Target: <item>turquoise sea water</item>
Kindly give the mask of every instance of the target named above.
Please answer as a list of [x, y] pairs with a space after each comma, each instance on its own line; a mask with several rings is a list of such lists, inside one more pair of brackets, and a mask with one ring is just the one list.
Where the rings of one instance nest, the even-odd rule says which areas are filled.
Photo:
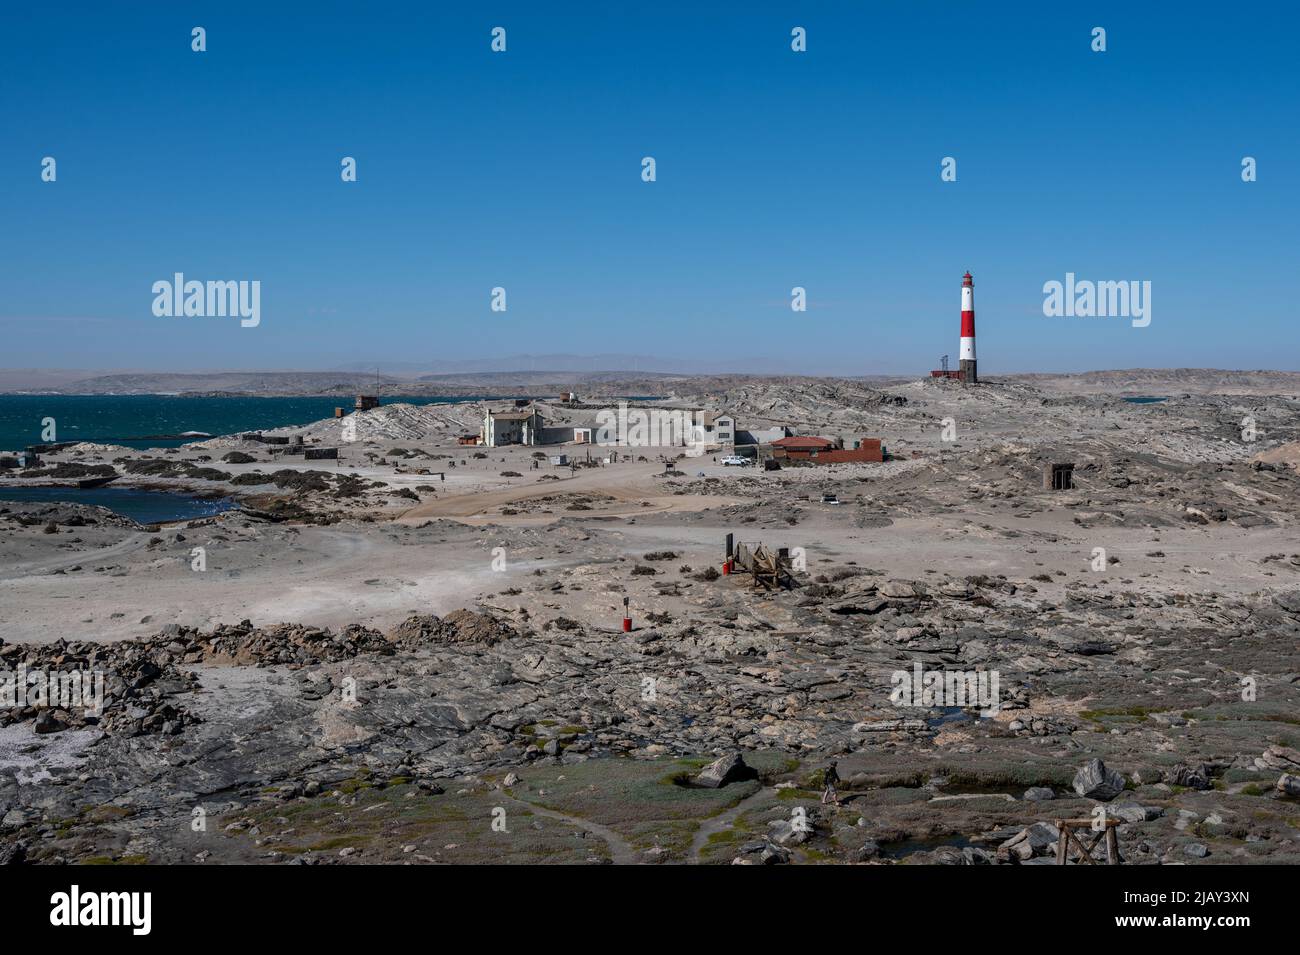
[[[339, 405], [351, 413], [354, 399], [338, 397], [184, 397], [157, 395], [93, 396], [57, 395], [0, 395], [0, 450], [13, 451], [35, 444], [47, 443], [42, 437], [44, 418], [54, 418], [57, 441], [87, 441], [125, 445], [133, 448], [177, 446], [193, 439], [159, 439], [156, 435], [178, 435], [192, 430], [217, 435], [306, 424], [332, 416]], [[474, 398], [384, 397], [384, 403], [438, 404]]]

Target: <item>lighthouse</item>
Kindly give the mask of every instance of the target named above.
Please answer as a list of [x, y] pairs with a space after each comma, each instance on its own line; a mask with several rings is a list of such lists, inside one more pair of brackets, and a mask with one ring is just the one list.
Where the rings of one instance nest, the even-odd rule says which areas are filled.
[[975, 317], [973, 299], [973, 278], [968, 270], [963, 277], [961, 297], [961, 329], [959, 370], [963, 381], [969, 385], [978, 382], [975, 342]]

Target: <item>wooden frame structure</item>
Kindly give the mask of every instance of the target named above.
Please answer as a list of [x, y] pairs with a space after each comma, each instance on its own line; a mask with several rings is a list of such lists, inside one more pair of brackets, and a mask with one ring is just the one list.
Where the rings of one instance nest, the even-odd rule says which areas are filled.
[[735, 546], [732, 558], [736, 567], [752, 576], [755, 589], [789, 589], [799, 585], [792, 574], [788, 548], [780, 548], [774, 551], [760, 543], [739, 542]]
[[1106, 864], [1119, 865], [1123, 863], [1120, 857], [1116, 830], [1120, 820], [1106, 819], [1101, 830], [1097, 831], [1090, 842], [1085, 845], [1075, 829], [1094, 829], [1095, 819], [1076, 819], [1072, 820], [1055, 820], [1055, 824], [1059, 831], [1056, 859], [1058, 865], [1068, 865], [1068, 856], [1071, 845], [1079, 855], [1078, 864], [1096, 865], [1102, 863], [1092, 855], [1093, 851], [1104, 838], [1106, 851]]

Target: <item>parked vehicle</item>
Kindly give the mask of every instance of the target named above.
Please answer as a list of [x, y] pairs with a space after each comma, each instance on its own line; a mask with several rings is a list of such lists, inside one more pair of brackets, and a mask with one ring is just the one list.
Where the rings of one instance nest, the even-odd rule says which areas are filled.
[[722, 458], [721, 463], [725, 466], [739, 466], [743, 467], [748, 466], [752, 463], [748, 458], [736, 455], [733, 455]]

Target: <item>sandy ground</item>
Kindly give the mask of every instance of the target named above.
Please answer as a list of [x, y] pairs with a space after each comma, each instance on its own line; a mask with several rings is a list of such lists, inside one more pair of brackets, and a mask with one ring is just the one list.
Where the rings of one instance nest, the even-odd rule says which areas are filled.
[[[1129, 526], [1083, 487], [1017, 510], [1016, 492], [990, 490], [981, 479], [979, 454], [991, 448], [1057, 447], [1071, 440], [1103, 456], [1125, 446], [1155, 452], [1175, 461], [1289, 461], [1288, 431], [1273, 427], [1278, 439], [1253, 446], [1232, 439], [1237, 415], [1265, 399], [1236, 397], [1140, 405], [1088, 397], [1063, 405], [1041, 400], [1022, 385], [972, 390], [914, 382], [889, 389], [907, 404], [864, 408], [861, 430], [883, 435], [898, 460], [886, 465], [844, 465], [773, 472], [720, 466], [717, 453], [678, 461], [679, 479], [662, 476], [675, 449], [616, 449], [609, 465], [571, 470], [521, 447], [482, 449], [454, 445], [454, 435], [472, 427], [480, 406], [392, 407], [360, 416], [357, 442], [337, 442], [343, 423], [329, 419], [298, 432], [341, 449], [338, 462], [272, 456], [264, 445], [220, 438], [164, 453], [85, 447], [50, 459], [102, 463], [147, 455], [219, 469], [235, 477], [286, 468], [352, 475], [381, 490], [327, 502], [342, 521], [327, 527], [251, 522], [234, 514], [193, 527], [151, 531], [87, 527], [7, 536], [0, 544], [0, 571], [11, 612], [1, 615], [6, 638], [37, 641], [76, 637], [109, 640], [145, 635], [165, 621], [200, 626], [249, 618], [256, 624], [289, 620], [336, 627], [352, 622], [388, 627], [412, 611], [441, 613], [470, 603], [501, 580], [492, 568], [493, 534], [505, 544], [512, 530], [558, 523], [593, 527], [629, 549], [677, 549], [692, 562], [721, 564], [722, 539], [729, 531], [746, 540], [743, 516], [759, 505], [776, 506], [767, 543], [803, 548], [809, 560], [853, 561], [913, 578], [940, 567], [948, 572], [1019, 575], [1064, 573], [1064, 581], [1121, 582], [1152, 593], [1206, 586], [1239, 593], [1278, 583], [1279, 565], [1263, 559], [1286, 547], [1275, 526], [1241, 527], [1230, 521], [1190, 525], [1170, 506], [1171, 526]], [[160, 486], [260, 500], [274, 485], [232, 488], [219, 482], [127, 474], [116, 486]], [[825, 433], [844, 425], [833, 403], [796, 408], [783, 420], [808, 419], [805, 431]], [[1295, 502], [1226, 480], [1218, 491], [1286, 513]], [[569, 444], [544, 450], [598, 463], [609, 451]], [[529, 561], [546, 568], [567, 563], [540, 543]], [[1112, 558], [1103, 574], [1089, 571], [1097, 546]], [[207, 549], [207, 571], [191, 571], [191, 549]], [[254, 455], [252, 463], [225, 463], [220, 458], [234, 448]], [[817, 504], [823, 490], [838, 490], [842, 505]], [[797, 531], [783, 526], [788, 512], [799, 514]], [[1100, 512], [1096, 527], [1078, 518]], [[1034, 494], [1033, 475], [1018, 490]], [[1279, 423], [1297, 427], [1289, 412]], [[947, 461], [942, 479], [933, 467]]]
[[[1239, 594], [1282, 583], [1295, 572], [1263, 560], [1287, 546], [1275, 527], [1181, 524], [1166, 528], [1110, 526], [1087, 529], [1076, 524], [1081, 494], [1063, 494], [1060, 503], [1026, 515], [985, 502], [914, 515], [857, 504], [843, 491], [840, 505], [820, 504], [820, 485], [871, 489], [919, 465], [841, 465], [830, 471], [768, 472], [722, 467], [709, 460], [689, 463], [684, 488], [716, 480], [712, 493], [665, 493], [661, 464], [627, 462], [564, 476], [554, 481], [495, 477], [465, 465], [428, 500], [408, 509], [385, 502], [380, 523], [349, 520], [328, 527], [253, 524], [234, 515], [196, 527], [147, 531], [78, 529], [5, 541], [0, 573], [10, 608], [44, 608], [44, 612], [5, 614], [4, 636], [9, 640], [114, 639], [146, 635], [166, 621], [201, 627], [247, 619], [259, 625], [289, 620], [334, 627], [353, 622], [388, 628], [412, 612], [441, 613], [473, 603], [482, 593], [510, 581], [514, 571], [492, 570], [493, 547], [515, 546], [509, 530], [553, 524], [586, 526], [629, 556], [665, 548], [680, 551], [686, 563], [721, 565], [725, 534], [805, 550], [809, 564], [850, 561], [911, 579], [939, 569], [958, 574], [1062, 575], [1058, 587], [1078, 581], [1162, 593], [1209, 587]], [[774, 514], [752, 535], [738, 520], [754, 496], [787, 499], [800, 518], [796, 529]], [[574, 564], [579, 557], [558, 555], [541, 539], [529, 551], [527, 573]], [[396, 475], [382, 467], [357, 467], [354, 473], [399, 488], [427, 484], [428, 476]], [[539, 498], [602, 497], [582, 512], [558, 506], [503, 515]], [[490, 463], [499, 472], [528, 458], [519, 448]], [[1101, 573], [1090, 570], [1098, 546], [1118, 560]], [[205, 547], [207, 564], [202, 574], [190, 569], [192, 547]], [[798, 488], [809, 481], [817, 485], [804, 502]], [[253, 466], [222, 466], [237, 474]]]

